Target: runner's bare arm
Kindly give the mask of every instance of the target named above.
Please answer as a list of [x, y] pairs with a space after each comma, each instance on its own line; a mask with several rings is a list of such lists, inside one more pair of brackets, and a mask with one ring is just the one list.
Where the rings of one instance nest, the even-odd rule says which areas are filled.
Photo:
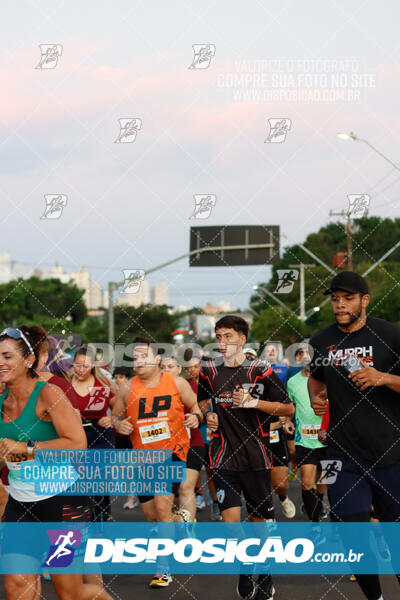
[[133, 428], [129, 420], [126, 416], [126, 410], [129, 396], [130, 386], [130, 381], [128, 382], [123, 382], [120, 386], [116, 395], [114, 405], [112, 409], [112, 419], [113, 425], [118, 432], [124, 435], [128, 435], [132, 432]]
[[211, 403], [211, 399], [206, 399], [198, 401], [198, 405], [203, 415], [203, 417], [205, 417], [207, 413], [211, 411], [212, 406]]
[[312, 407], [314, 411], [317, 416], [322, 416], [326, 413], [327, 409], [327, 399], [326, 401], [327, 393], [326, 384], [310, 375], [308, 379], [308, 390], [310, 398], [310, 402]]
[[126, 410], [130, 387], [128, 382], [122, 382], [114, 398], [112, 409], [112, 416], [117, 418], [122, 419], [126, 417]]
[[[44, 417], [50, 418], [59, 437], [52, 440], [36, 442], [35, 449], [80, 449], [88, 447], [85, 433], [81, 423], [78, 418], [72, 405], [64, 393], [60, 392], [60, 388], [51, 384], [47, 384], [41, 389], [37, 405], [38, 413], [42, 419]], [[26, 453], [26, 448], [21, 451]], [[20, 442], [25, 446], [26, 442]]]
[[198, 405], [196, 395], [193, 391], [189, 383], [182, 377], [178, 376], [179, 377], [175, 377], [175, 382], [177, 386], [180, 396], [181, 400], [185, 407], [189, 410], [191, 414], [197, 414], [199, 419], [199, 423], [203, 421], [202, 413]]
[[272, 415], [279, 416], [287, 416], [291, 418], [294, 416], [295, 412], [294, 405], [290, 402], [291, 403], [272, 402], [264, 400], [259, 399], [256, 406], [254, 407], [261, 411]]

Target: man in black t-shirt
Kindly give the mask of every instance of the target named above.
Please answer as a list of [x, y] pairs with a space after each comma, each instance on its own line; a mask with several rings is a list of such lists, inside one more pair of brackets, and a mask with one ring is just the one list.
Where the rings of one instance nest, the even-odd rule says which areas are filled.
[[[374, 508], [374, 514], [380, 521], [400, 521], [400, 327], [380, 319], [367, 317], [366, 312], [370, 299], [366, 282], [360, 275], [350, 271], [344, 271], [335, 276], [325, 294], [331, 294], [331, 303], [336, 323], [311, 336], [310, 344], [314, 352], [308, 385], [312, 407], [317, 415], [323, 415], [327, 408], [326, 397], [329, 396], [328, 456], [336, 461], [340, 468], [336, 481], [329, 486], [332, 519], [338, 521], [366, 521], [370, 520], [371, 504]], [[368, 600], [377, 600], [382, 598], [378, 575], [356, 575], [357, 580]]]
[[[221, 355], [219, 359], [203, 361], [199, 378], [198, 399], [200, 407], [210, 409], [206, 414], [207, 424], [212, 432], [210, 447], [210, 463], [222, 517], [225, 522], [240, 522], [241, 496], [243, 492], [250, 521], [264, 521], [274, 519], [270, 480], [270, 471], [272, 464], [269, 448], [269, 427], [271, 415], [293, 417], [294, 409], [280, 380], [268, 364], [255, 360], [247, 360], [242, 350], [248, 335], [248, 326], [245, 320], [238, 316], [225, 316], [215, 324], [216, 339]], [[269, 600], [273, 598], [274, 590], [270, 575], [259, 575], [256, 600]], [[241, 597], [250, 600], [256, 595], [256, 586], [251, 576], [242, 574], [239, 578], [238, 592]]]

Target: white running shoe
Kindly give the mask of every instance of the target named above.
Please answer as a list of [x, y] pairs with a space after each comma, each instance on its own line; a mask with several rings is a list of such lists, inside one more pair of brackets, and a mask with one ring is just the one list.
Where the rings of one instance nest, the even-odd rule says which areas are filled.
[[193, 520], [190, 511], [181, 508], [175, 511], [175, 514], [181, 517], [182, 521], [185, 523], [191, 522]]
[[294, 504], [289, 498], [290, 497], [286, 497], [284, 501], [280, 501], [283, 513], [287, 518], [292, 519], [295, 517], [296, 513], [296, 508]]
[[198, 510], [201, 510], [205, 508], [206, 506], [203, 496], [199, 494], [197, 494], [196, 497], [196, 506]]
[[163, 572], [163, 573], [155, 575], [152, 579], [149, 584], [149, 586], [153, 588], [166, 587], [172, 582], [172, 578], [170, 574], [166, 571]]

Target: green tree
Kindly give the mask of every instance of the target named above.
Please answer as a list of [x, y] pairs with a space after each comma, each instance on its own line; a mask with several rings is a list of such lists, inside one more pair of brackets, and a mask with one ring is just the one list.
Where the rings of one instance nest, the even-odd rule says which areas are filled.
[[290, 311], [282, 307], [275, 305], [261, 311], [254, 319], [252, 325], [252, 336], [260, 343], [267, 340], [272, 340], [281, 341], [285, 347], [301, 340], [306, 334], [307, 329], [304, 323], [299, 319]]
[[[298, 264], [302, 262], [306, 264], [315, 263], [314, 267], [305, 270], [305, 283], [306, 313], [311, 316], [306, 321], [310, 333], [331, 323], [333, 319], [329, 305], [324, 304], [319, 312], [312, 313], [312, 308], [321, 306], [327, 298], [322, 294], [327, 288], [333, 275], [315, 261], [298, 244], [285, 247], [281, 261], [273, 267], [272, 276], [269, 282], [260, 284], [258, 292], [251, 297], [250, 306], [257, 313], [274, 306], [274, 301], [262, 291], [264, 287], [274, 294], [278, 281], [278, 269], [287, 269], [292, 264]], [[383, 219], [379, 217], [365, 217], [354, 221], [352, 228], [354, 270], [362, 274], [400, 240], [400, 219]], [[371, 303], [368, 311], [370, 315], [396, 322], [400, 321], [400, 295], [398, 283], [400, 279], [400, 246], [378, 267], [374, 268], [366, 278], [371, 292]], [[332, 257], [339, 251], [346, 251], [347, 245], [343, 222], [335, 222], [323, 227], [317, 232], [308, 235], [303, 245], [328, 265], [332, 266]], [[299, 289], [300, 282], [298, 280], [289, 294], [281, 294], [279, 297], [288, 308], [299, 314], [300, 310]]]
[[168, 306], [153, 306], [148, 304], [136, 308], [129, 306], [115, 306], [115, 340], [120, 343], [132, 343], [134, 336], [143, 336], [153, 338], [155, 341], [168, 343], [173, 341], [173, 337], [172, 332], [177, 328], [179, 320], [177, 316], [169, 312]]
[[51, 330], [70, 329], [83, 321], [87, 312], [85, 304], [82, 298], [83, 292], [71, 283], [65, 284], [57, 279], [40, 280], [36, 276], [25, 280], [21, 278], [0, 285], [1, 320], [4, 326], [16, 326], [23, 323], [47, 326]]

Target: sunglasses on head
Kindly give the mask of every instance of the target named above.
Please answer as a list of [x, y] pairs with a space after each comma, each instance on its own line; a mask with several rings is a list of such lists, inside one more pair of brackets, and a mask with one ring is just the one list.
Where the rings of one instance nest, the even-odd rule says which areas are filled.
[[5, 336], [9, 337], [15, 340], [22, 339], [28, 348], [31, 354], [35, 354], [33, 349], [30, 343], [27, 339], [23, 332], [20, 329], [16, 328], [6, 328], [0, 333], [0, 337]]

